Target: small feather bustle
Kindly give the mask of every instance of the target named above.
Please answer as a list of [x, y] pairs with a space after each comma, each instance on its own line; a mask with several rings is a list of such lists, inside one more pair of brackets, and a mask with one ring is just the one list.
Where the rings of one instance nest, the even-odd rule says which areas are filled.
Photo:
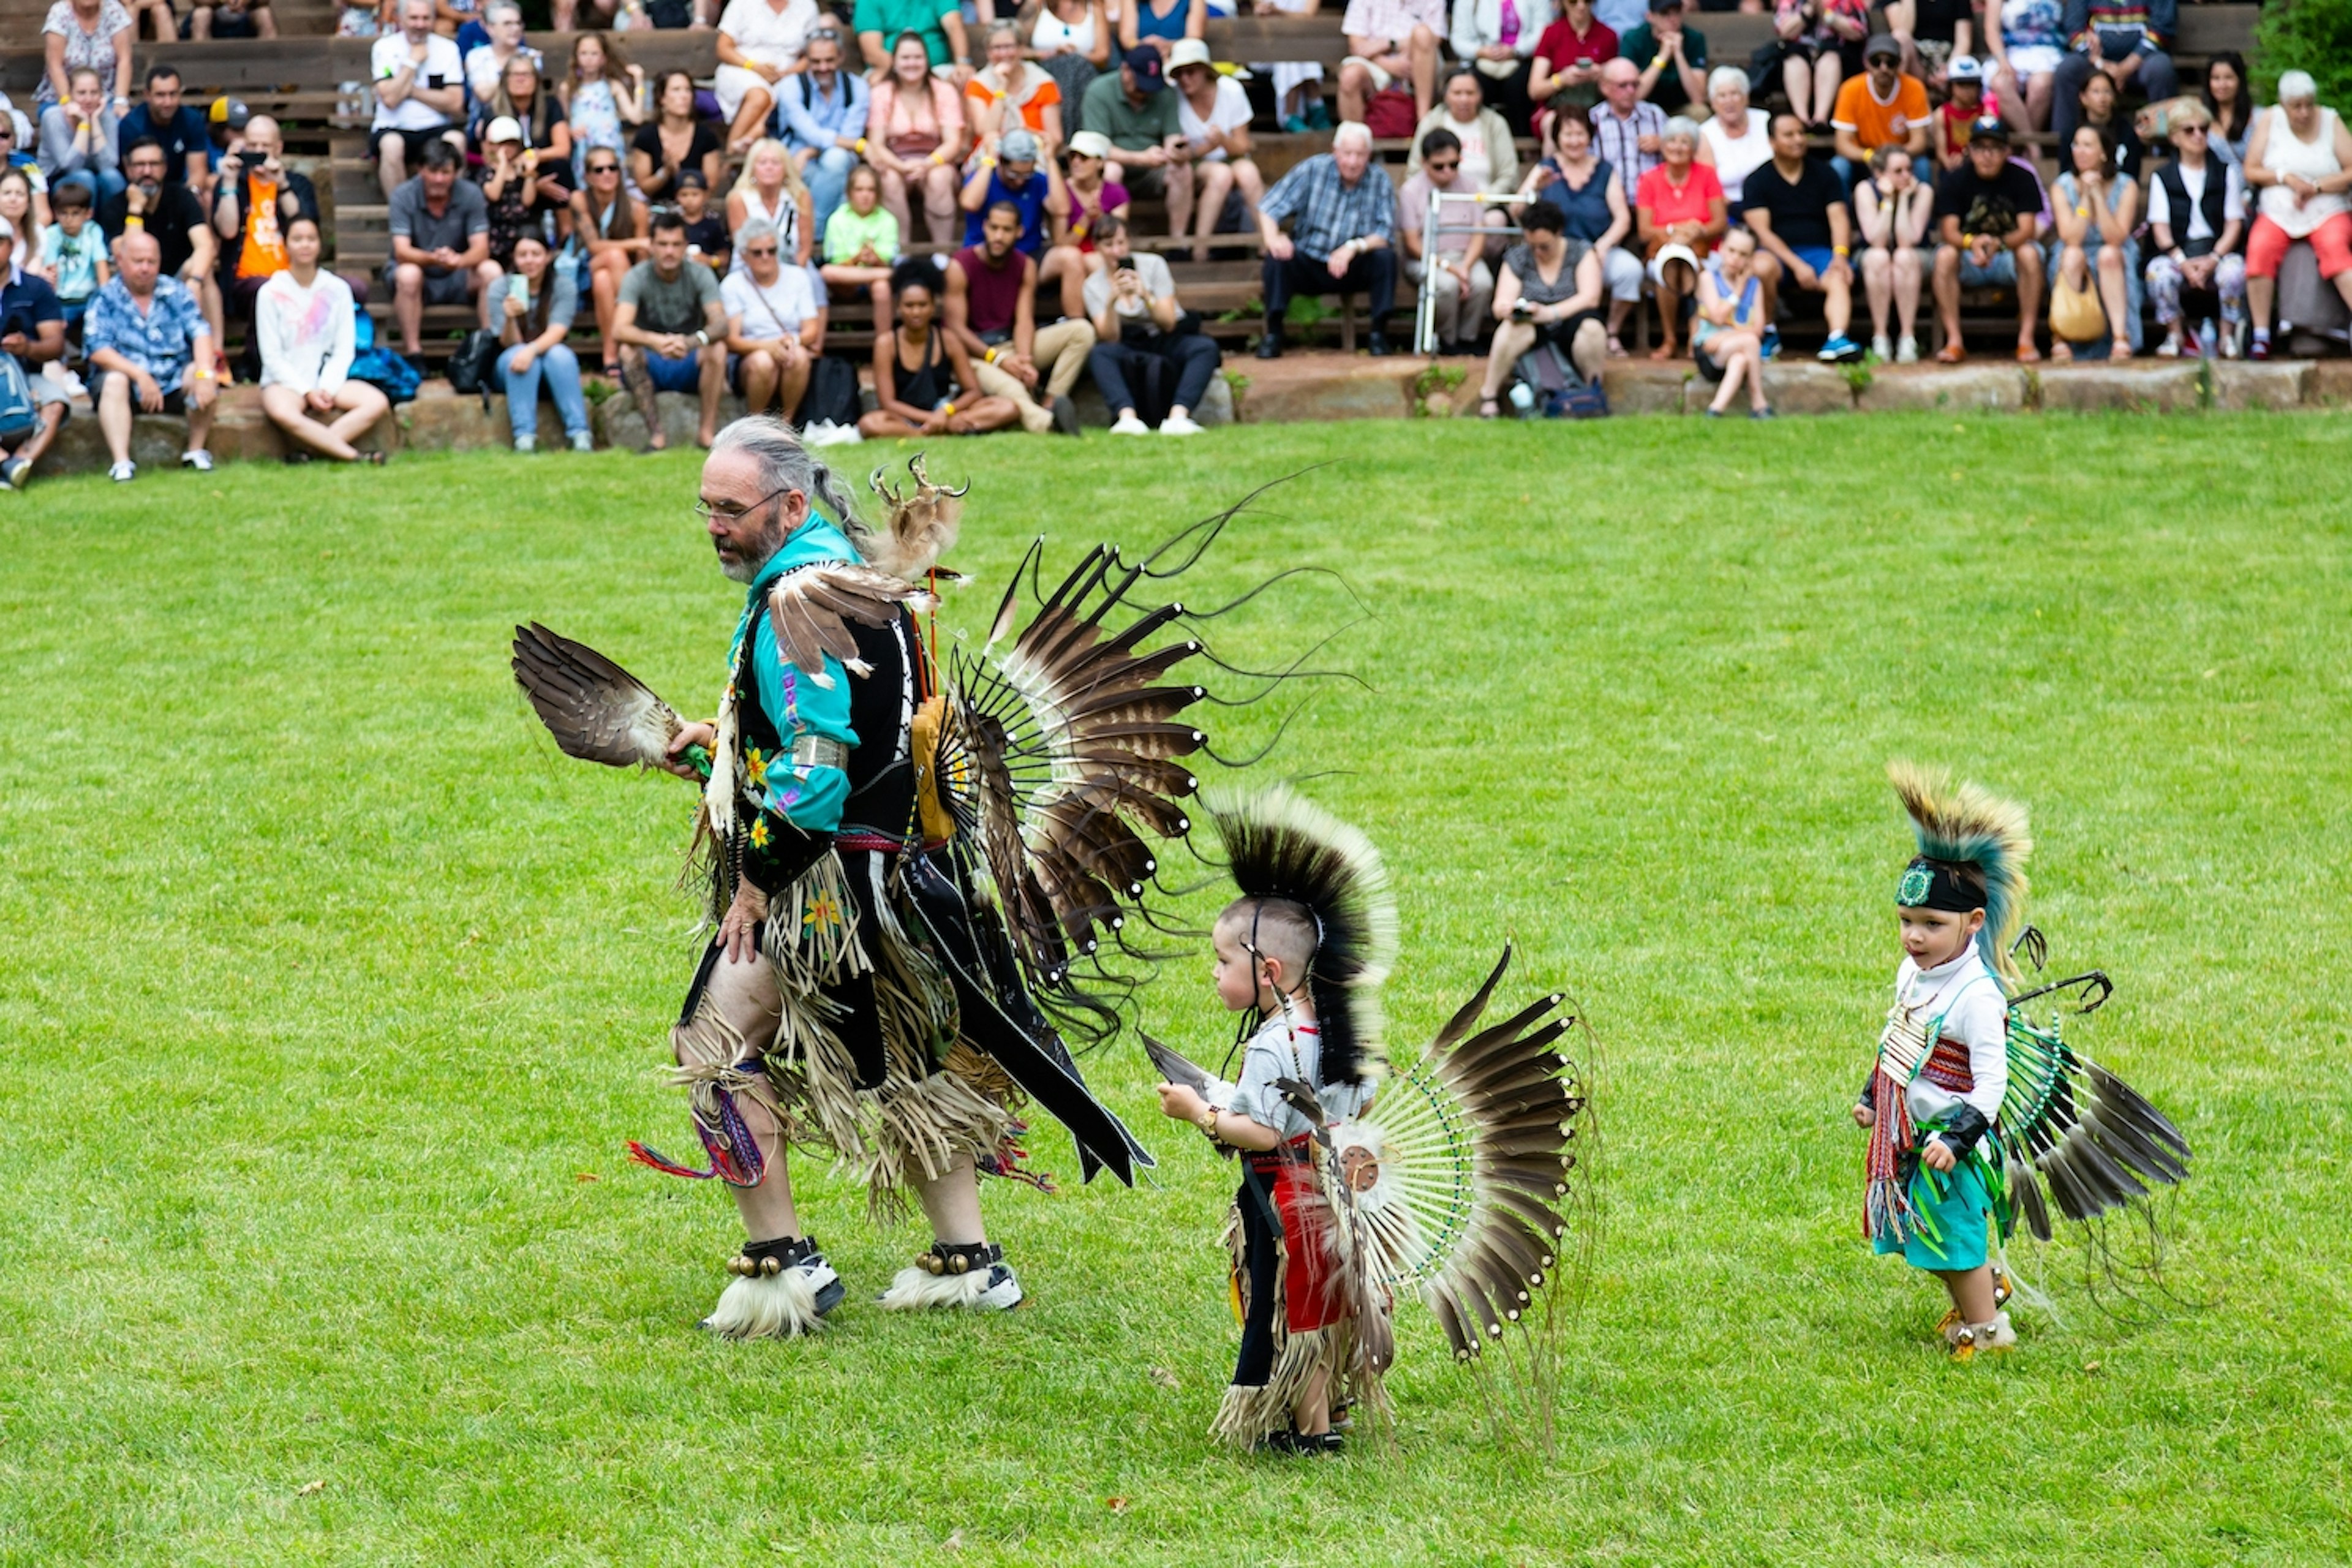
[[2021, 976], [2010, 949], [2022, 919], [2024, 901], [2030, 888], [2023, 866], [2033, 847], [2025, 807], [1969, 782], [1954, 786], [1948, 772], [1898, 760], [1888, 763], [1888, 777], [1914, 823], [1919, 854], [1932, 859], [1975, 866], [1986, 882], [1985, 922], [1977, 939], [1982, 959], [2011, 991], [2017, 987]]
[[1318, 942], [1307, 978], [1321, 1033], [1320, 1070], [1325, 1084], [1372, 1079], [1383, 1069], [1381, 989], [1396, 948], [1397, 910], [1380, 853], [1361, 832], [1280, 785], [1224, 796], [1207, 807], [1234, 881], [1244, 898], [1289, 900], [1308, 909], [1318, 926]]
[[891, 575], [911, 582], [920, 581], [952, 547], [959, 534], [961, 500], [971, 488], [946, 489], [929, 480], [924, 468], [924, 454], [917, 453], [906, 465], [913, 483], [902, 491], [886, 481], [887, 468], [876, 468], [868, 481], [869, 489], [885, 502], [887, 514], [884, 525], [860, 545], [867, 563]]

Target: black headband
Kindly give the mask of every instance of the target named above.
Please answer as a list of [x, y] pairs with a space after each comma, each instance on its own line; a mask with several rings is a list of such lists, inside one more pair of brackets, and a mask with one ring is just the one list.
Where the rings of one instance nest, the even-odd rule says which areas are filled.
[[1983, 896], [1967, 886], [1955, 865], [1921, 856], [1911, 860], [1899, 882], [1896, 901], [1903, 908], [1923, 908], [1945, 912], [1968, 913], [1983, 907]]

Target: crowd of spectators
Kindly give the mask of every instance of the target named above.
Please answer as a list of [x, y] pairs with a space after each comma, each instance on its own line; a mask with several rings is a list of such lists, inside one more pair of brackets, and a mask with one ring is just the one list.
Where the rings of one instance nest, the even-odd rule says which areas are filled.
[[[1346, 0], [1332, 143], [1270, 182], [1257, 166], [1252, 95], [1204, 41], [1213, 0], [1029, 0], [1010, 16], [931, 0], [594, 0], [558, 5], [557, 25], [595, 25], [554, 62], [530, 42], [514, 0], [354, 0], [338, 30], [371, 39], [373, 148], [390, 247], [380, 279], [341, 279], [320, 265], [320, 202], [270, 118], [188, 107], [167, 64], [129, 101], [131, 42], [142, 20], [188, 37], [270, 36], [267, 5], [219, 0], [175, 21], [169, 0], [55, 0], [33, 119], [0, 112], [0, 204], [16, 270], [48, 286], [67, 342], [46, 354], [42, 317], [13, 335], [29, 365], [83, 362], [102, 421], [167, 405], [190, 410], [189, 463], [205, 459], [201, 416], [227, 377], [259, 383], [298, 454], [354, 460], [371, 404], [326, 316], [339, 302], [364, 342], [368, 288], [387, 293], [399, 352], [420, 363], [428, 311], [456, 306], [493, 337], [518, 447], [533, 448], [542, 391], [573, 446], [585, 442], [585, 373], [625, 385], [659, 447], [658, 392], [693, 393], [707, 441], [724, 391], [793, 414], [815, 387], [835, 300], [871, 305], [878, 429], [1075, 429], [1074, 385], [1091, 372], [1121, 432], [1187, 433], [1219, 360], [1166, 259], [1257, 254], [1263, 358], [1284, 353], [1293, 299], [1360, 297], [1374, 355], [1402, 346], [1394, 311], [1427, 298], [1437, 350], [1487, 356], [1483, 412], [1625, 354], [1645, 301], [1654, 358], [1690, 356], [1723, 406], [1761, 390], [1784, 318], [1819, 314], [1822, 360], [1921, 358], [1921, 298], [1931, 294], [1947, 363], [1962, 358], [1963, 308], [1988, 288], [2014, 303], [2020, 359], [2159, 353], [2267, 354], [2283, 258], [2299, 241], [2352, 305], [2352, 133], [2296, 72], [2259, 109], [2242, 59], [2216, 55], [2185, 96], [2169, 52], [2177, 0], [1897, 0], [1875, 21], [1866, 0], [1736, 0], [1771, 16], [1770, 41], [1745, 60], [1719, 60], [1680, 0]], [[677, 26], [716, 33], [711, 81], [630, 62], [631, 30]], [[1272, 64], [1275, 120], [1293, 131], [1328, 121], [1320, 68]], [[2056, 174], [2047, 182], [2016, 133], [2049, 132]], [[1137, 230], [1138, 202], [1164, 208], [1165, 235]], [[583, 367], [569, 344], [593, 322], [600, 355]], [[1404, 143], [1401, 177], [1380, 160], [1376, 136]], [[1311, 10], [1319, 0], [1253, 0], [1261, 14]]]

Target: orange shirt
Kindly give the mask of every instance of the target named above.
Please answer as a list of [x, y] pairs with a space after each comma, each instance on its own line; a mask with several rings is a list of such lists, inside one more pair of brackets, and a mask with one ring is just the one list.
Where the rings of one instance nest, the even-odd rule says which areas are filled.
[[[1044, 130], [1044, 109], [1062, 102], [1060, 88], [1055, 79], [1034, 65], [1023, 62], [1024, 77], [1013, 90], [1026, 94], [1017, 105], [1022, 123], [1034, 133]], [[977, 74], [965, 87], [968, 118], [992, 104], [1001, 105], [1009, 95], [992, 87], [992, 71]], [[1011, 127], [1000, 124], [1000, 132]]]
[[1853, 131], [1864, 150], [1906, 143], [1907, 131], [1900, 135], [1893, 130], [1893, 120], [1899, 114], [1910, 127], [1928, 122], [1931, 112], [1926, 87], [1918, 79], [1906, 74], [1898, 76], [1898, 84], [1892, 101], [1882, 105], [1873, 93], [1866, 74], [1849, 78], [1840, 88], [1832, 112], [1833, 126]]
[[266, 181], [257, 173], [249, 181], [250, 205], [245, 216], [245, 235], [235, 274], [241, 279], [266, 278], [287, 269], [289, 265], [281, 233], [278, 207], [279, 188], [277, 183]]

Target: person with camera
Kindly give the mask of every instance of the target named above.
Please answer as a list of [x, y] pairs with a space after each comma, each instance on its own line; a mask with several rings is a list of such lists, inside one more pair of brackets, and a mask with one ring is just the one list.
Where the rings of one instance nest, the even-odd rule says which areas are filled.
[[[230, 317], [250, 324], [255, 321], [255, 301], [268, 279], [290, 265], [283, 232], [297, 216], [318, 221], [321, 214], [310, 179], [285, 166], [281, 129], [271, 116], [255, 115], [248, 121], [241, 149], [223, 156], [212, 216], [213, 226], [234, 262], [226, 304]], [[257, 332], [248, 330], [238, 376], [248, 383], [259, 375], [261, 364]]]
[[1192, 418], [1221, 363], [1222, 354], [1212, 339], [1185, 326], [1167, 262], [1156, 252], [1133, 253], [1125, 222], [1107, 214], [1097, 226], [1095, 243], [1107, 266], [1090, 275], [1084, 285], [1085, 305], [1097, 340], [1088, 354], [1088, 368], [1114, 415], [1113, 434], [1143, 436], [1150, 426], [1139, 416], [1134, 386], [1153, 377], [1172, 375], [1174, 384], [1167, 413], [1157, 427], [1162, 436], [1198, 435], [1202, 427]]
[[1565, 214], [1549, 203], [1530, 203], [1520, 216], [1524, 238], [1506, 251], [1496, 285], [1493, 310], [1498, 321], [1481, 392], [1480, 417], [1497, 418], [1505, 385], [1524, 356], [1541, 344], [1565, 353], [1579, 376], [1588, 383], [1597, 382], [1607, 355], [1608, 332], [1600, 313], [1603, 299], [1604, 269], [1601, 255], [1589, 242], [1565, 237]]

